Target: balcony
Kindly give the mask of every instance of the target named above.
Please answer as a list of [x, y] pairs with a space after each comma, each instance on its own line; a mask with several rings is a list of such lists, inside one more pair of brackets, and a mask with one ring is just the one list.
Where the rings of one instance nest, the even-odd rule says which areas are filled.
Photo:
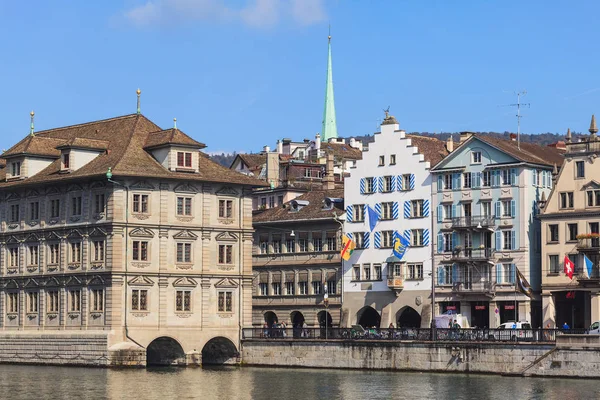
[[492, 227], [496, 224], [493, 216], [467, 216], [465, 217], [458, 217], [452, 218], [452, 229], [480, 229]]
[[493, 257], [494, 253], [494, 249], [490, 248], [479, 248], [475, 249], [469, 248], [464, 249], [456, 249], [452, 252], [451, 261], [460, 262], [465, 262], [469, 261], [474, 262], [480, 261], [481, 262], [490, 261]]
[[453, 283], [452, 291], [459, 294], [468, 294], [479, 295], [481, 294], [490, 296], [494, 296], [496, 287], [496, 284], [487, 278], [477, 279], [477, 276], [473, 276], [471, 280], [460, 281]]
[[594, 141], [586, 141], [588, 142], [566, 143], [566, 155], [584, 155], [590, 153], [600, 153], [600, 142]]
[[600, 252], [600, 237], [585, 237], [583, 238], [579, 238], [576, 246], [579, 251], [595, 253]]

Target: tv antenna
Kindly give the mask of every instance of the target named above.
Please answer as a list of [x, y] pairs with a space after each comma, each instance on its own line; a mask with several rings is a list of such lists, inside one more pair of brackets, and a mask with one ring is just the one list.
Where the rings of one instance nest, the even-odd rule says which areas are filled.
[[523, 116], [520, 111], [521, 107], [530, 107], [530, 103], [521, 103], [521, 102], [520, 98], [526, 95], [528, 91], [524, 90], [519, 92], [515, 92], [513, 93], [517, 95], [517, 103], [505, 105], [505, 106], [512, 107], [517, 107], [517, 115], [516, 113], [517, 121], [517, 144], [519, 151], [520, 149], [520, 121]]

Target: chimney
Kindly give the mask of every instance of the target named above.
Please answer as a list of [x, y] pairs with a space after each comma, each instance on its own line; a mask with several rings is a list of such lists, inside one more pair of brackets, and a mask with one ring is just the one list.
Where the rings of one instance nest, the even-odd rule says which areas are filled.
[[566, 145], [564, 141], [557, 141], [557, 142], [547, 145], [548, 147], [552, 147], [557, 149], [560, 150], [566, 150]]
[[277, 153], [282, 154], [283, 152], [283, 145], [282, 141], [278, 140], [277, 143]]
[[565, 142], [567, 143], [571, 143], [572, 137], [571, 132], [569, 127], [565, 138]]
[[350, 138], [349, 142], [349, 146], [353, 148], [355, 148], [356, 144], [356, 142], [355, 138]]
[[318, 158], [320, 155], [321, 141], [321, 137], [319, 133], [316, 133], [315, 138], [315, 148], [317, 156]]
[[513, 133], [510, 133], [509, 137], [511, 141], [516, 141], [517, 137], [517, 135]]
[[266, 177], [267, 183], [271, 184], [272, 187], [276, 187], [279, 186], [279, 170], [280, 172], [279, 163], [279, 154], [275, 152], [266, 152]]
[[459, 143], [461, 143], [461, 144], [468, 140], [472, 135], [473, 137], [473, 134], [474, 133], [465, 131], [466, 132], [460, 132], [460, 136]]
[[451, 153], [453, 150], [453, 140], [452, 135], [450, 135], [447, 140], [446, 143], [446, 148], [449, 153]]
[[334, 175], [334, 161], [333, 154], [327, 154], [325, 173], [325, 175], [322, 180], [323, 184], [323, 190], [331, 190], [335, 188]]
[[263, 152], [265, 153], [269, 153], [270, 151], [270, 147], [266, 145], [263, 148]]
[[291, 139], [287, 138], [284, 138], [282, 141], [282, 153], [280, 154], [285, 154], [289, 155], [291, 152]]

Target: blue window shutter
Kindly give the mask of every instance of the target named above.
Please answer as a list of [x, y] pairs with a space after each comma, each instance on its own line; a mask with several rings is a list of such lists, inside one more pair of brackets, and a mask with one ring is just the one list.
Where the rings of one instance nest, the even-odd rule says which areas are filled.
[[430, 242], [429, 235], [429, 229], [424, 229], [423, 232], [423, 245], [425, 246], [429, 246], [429, 240]]
[[368, 231], [363, 233], [363, 248], [368, 249], [370, 245], [370, 231], [369, 233]]
[[445, 279], [444, 275], [445, 271], [444, 267], [440, 266], [438, 266], [437, 271], [437, 282], [439, 286], [443, 285], [445, 281]]
[[458, 244], [458, 236], [457, 232], [453, 232], [452, 235], [452, 248], [456, 247]]
[[517, 172], [515, 168], [513, 168], [510, 170], [511, 178], [511, 185], [514, 186], [518, 184], [517, 181]]
[[411, 205], [410, 201], [404, 201], [403, 212], [404, 218], [411, 218]]
[[474, 188], [480, 188], [481, 186], [481, 172], [475, 172], [477, 173], [473, 173], [472, 178], [474, 180], [473, 185]]
[[503, 264], [500, 263], [496, 264], [496, 283], [501, 283], [503, 282], [502, 277], [502, 265]]
[[495, 204], [495, 218], [500, 218], [502, 214], [501, 209], [501, 202], [499, 201], [498, 200]]
[[365, 178], [361, 178], [360, 181], [360, 194], [365, 194], [366, 188], [366, 180]]
[[517, 250], [517, 244], [516, 235], [516, 231], [514, 230], [512, 230], [511, 247], [511, 249], [516, 250]]
[[516, 204], [515, 200], [511, 200], [511, 217], [513, 217], [513, 219], [516, 215]]
[[458, 281], [458, 268], [457, 264], [453, 264], [452, 267], [452, 283], [457, 283]]
[[380, 231], [376, 231], [374, 234], [374, 246], [377, 250], [378, 249], [381, 247], [381, 233]]
[[532, 182], [533, 186], [537, 186], [538, 185], [537, 178], [537, 170], [532, 170], [531, 173], [532, 171], [532, 175], [533, 181]]
[[438, 205], [437, 210], [437, 222], [439, 223], [443, 222], [443, 207], [442, 205]]
[[350, 205], [346, 207], [346, 210], [347, 222], [352, 222], [353, 220], [353, 210], [354, 210], [353, 206]]
[[502, 240], [501, 231], [496, 231], [495, 234], [495, 243], [496, 251], [501, 251], [502, 249]]
[[461, 205], [460, 204], [456, 205], [455, 217], [460, 218], [462, 214], [461, 213]]
[[553, 185], [552, 177], [552, 173], [550, 172], [548, 172], [548, 188], [552, 189]]
[[453, 178], [453, 190], [461, 189], [460, 188], [460, 174], [456, 173], [455, 173], [452, 174]]
[[403, 189], [403, 180], [402, 175], [398, 175], [396, 178], [396, 188], [398, 191], [402, 191]]
[[493, 171], [492, 172], [492, 181], [493, 181], [492, 185], [496, 187], [500, 186], [500, 172], [499, 170], [495, 170]]
[[548, 175], [547, 171], [543, 171], [542, 173], [543, 177], [543, 187], [546, 188], [548, 187], [548, 182], [547, 184], [548, 179]]
[[390, 192], [391, 190], [392, 192], [396, 190], [396, 179], [397, 181], [396, 177], [392, 176], [390, 180], [391, 182]]
[[515, 268], [515, 264], [513, 263], [514, 264], [510, 264], [510, 275], [509, 280], [510, 278], [510, 283], [515, 283], [515, 274], [516, 276]]
[[457, 216], [457, 212], [456, 205], [453, 204], [452, 207], [452, 218], [456, 218]]
[[442, 253], [443, 251], [443, 242], [444, 240], [443, 235], [442, 233], [438, 233], [438, 240], [437, 245], [438, 253]]
[[438, 192], [443, 190], [443, 177], [442, 175], [438, 175], [437, 186], [438, 186], [437, 188]]
[[399, 215], [399, 206], [398, 202], [393, 202], [392, 207], [392, 218], [395, 219], [393, 220], [398, 219]]
[[414, 174], [410, 174], [409, 181], [410, 190], [414, 190], [415, 188], [415, 176]]
[[428, 217], [429, 217], [430, 209], [430, 201], [427, 199], [425, 199], [423, 203], [423, 216]]
[[379, 217], [381, 220], [382, 216], [382, 204], [380, 203], [375, 203], [374, 209], [376, 213]]

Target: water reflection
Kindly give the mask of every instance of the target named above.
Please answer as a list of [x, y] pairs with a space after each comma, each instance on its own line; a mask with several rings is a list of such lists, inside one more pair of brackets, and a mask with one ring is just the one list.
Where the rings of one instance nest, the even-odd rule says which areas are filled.
[[403, 398], [416, 399], [475, 399], [490, 400], [541, 399], [560, 400], [600, 398], [600, 383], [593, 380], [577, 380], [530, 378], [514, 378], [494, 376], [449, 374], [319, 370], [298, 369], [242, 368], [229, 367], [196, 369], [166, 368], [131, 370], [114, 370], [66, 367], [22, 366], [0, 365], [0, 399], [69, 399], [74, 398], [97, 399], [226, 399], [273, 399], [298, 400], [325, 399], [366, 400]]

